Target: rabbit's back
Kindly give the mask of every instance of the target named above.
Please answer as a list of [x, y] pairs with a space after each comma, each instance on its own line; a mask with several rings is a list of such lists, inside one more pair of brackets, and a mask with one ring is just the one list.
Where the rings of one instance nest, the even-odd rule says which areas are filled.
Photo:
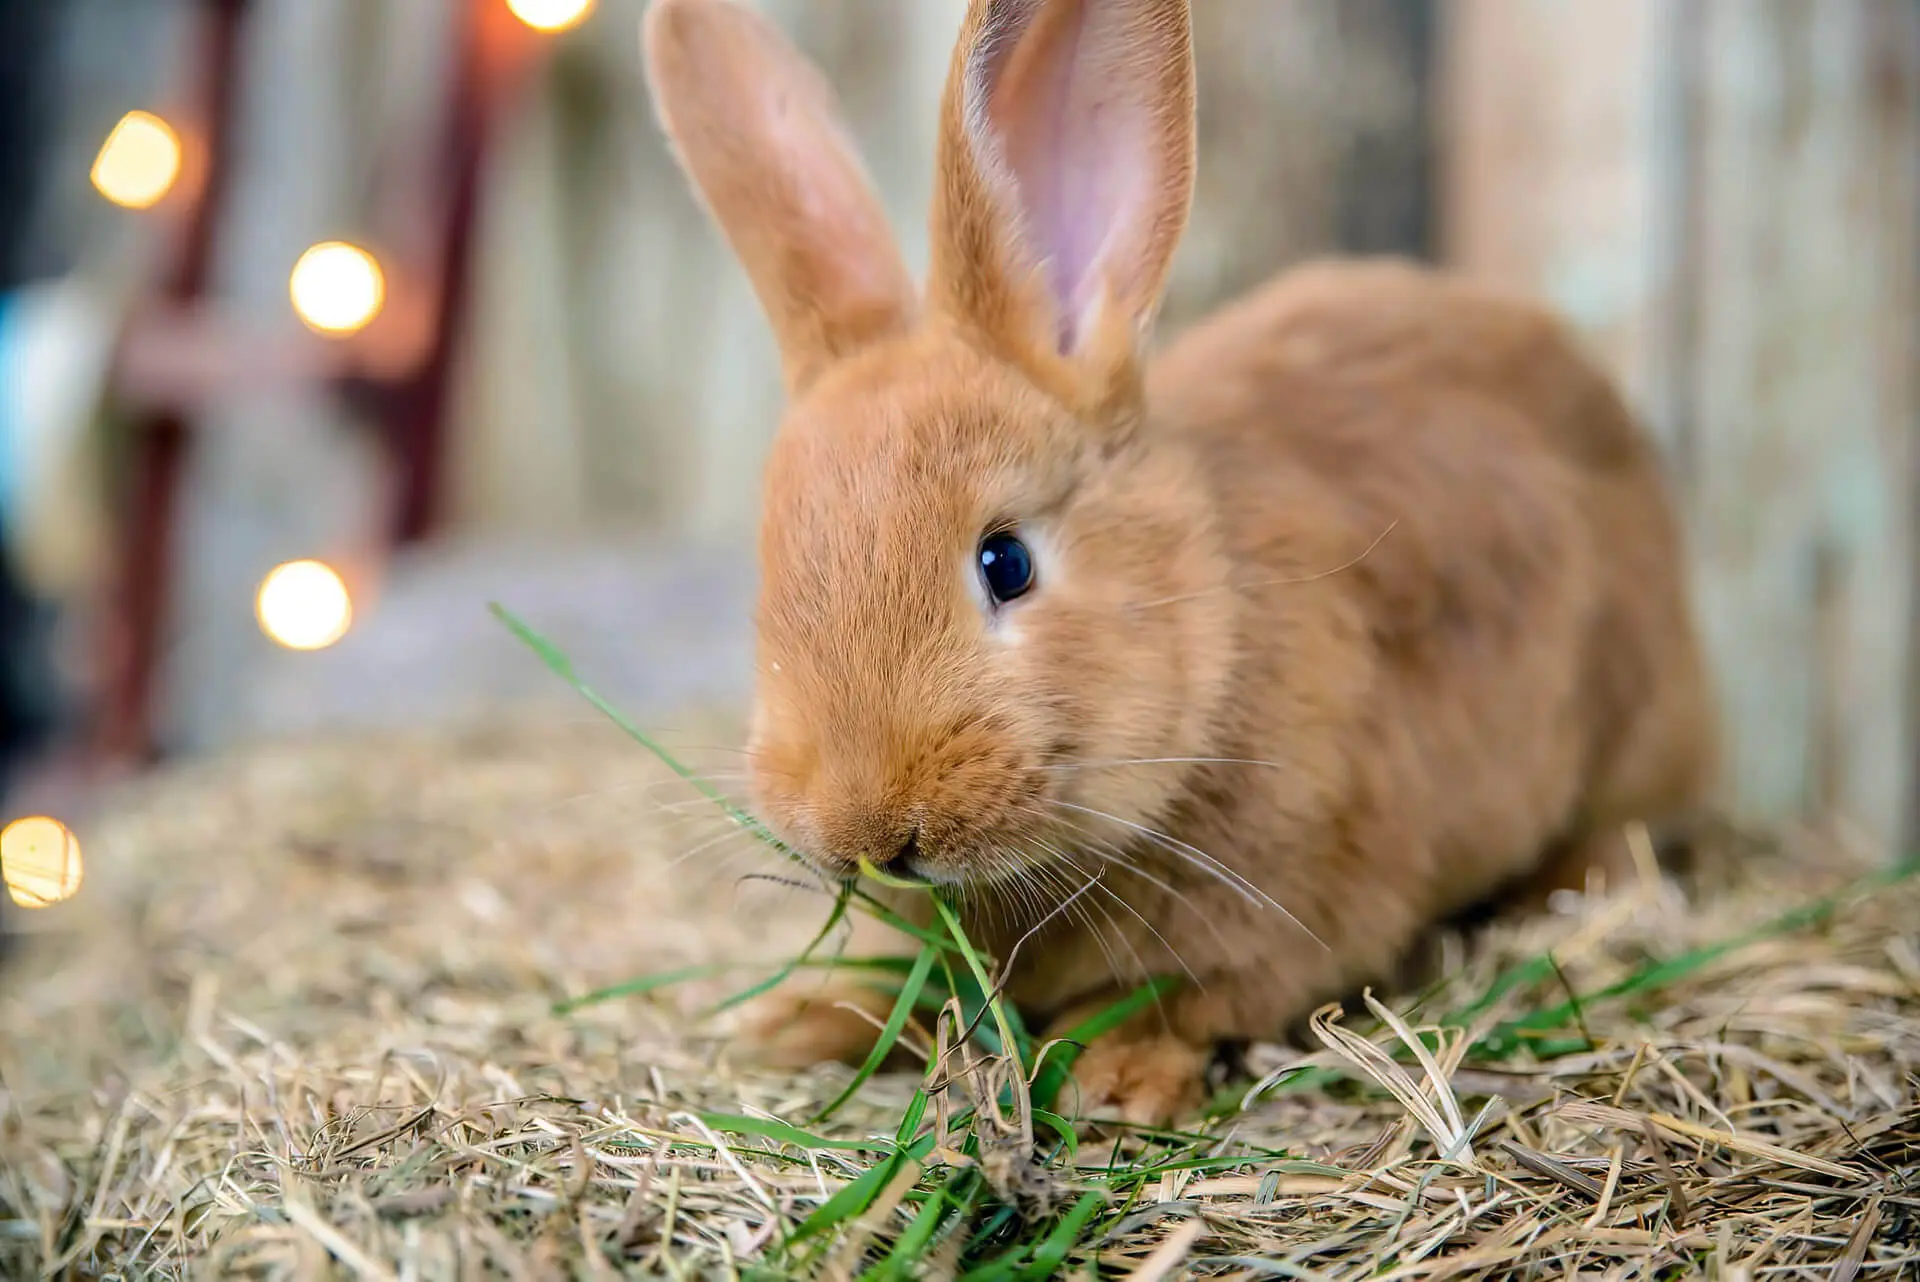
[[1520, 415], [1539, 444], [1587, 470], [1640, 472], [1657, 468], [1652, 449], [1611, 386], [1555, 317], [1533, 303], [1400, 259], [1319, 261], [1285, 272], [1182, 333], [1156, 359], [1149, 375], [1152, 400], [1163, 421], [1216, 434], [1285, 429], [1290, 436], [1341, 436], [1351, 428], [1340, 416], [1347, 400], [1366, 397], [1381, 418], [1391, 418], [1396, 405], [1445, 393], [1476, 395]]
[[[1365, 262], [1315, 264], [1287, 274], [1187, 332], [1160, 356], [1148, 378], [1155, 425], [1191, 439], [1214, 480], [1227, 539], [1241, 565], [1249, 664], [1272, 666], [1249, 685], [1285, 702], [1303, 664], [1332, 669], [1326, 646], [1306, 652], [1307, 591], [1336, 598], [1369, 662], [1351, 668], [1368, 687], [1352, 695], [1345, 755], [1375, 775], [1359, 791], [1391, 801], [1431, 847], [1442, 910], [1452, 889], [1471, 899], [1547, 856], [1552, 841], [1621, 821], [1675, 815], [1699, 800], [1713, 769], [1712, 710], [1686, 598], [1684, 552], [1656, 451], [1609, 384], [1558, 322], [1538, 308], [1409, 264]], [[1251, 754], [1284, 750], [1284, 743], [1261, 742], [1263, 717], [1285, 735], [1290, 710], [1252, 701], [1241, 733]], [[1300, 633], [1302, 648], [1260, 640]]]

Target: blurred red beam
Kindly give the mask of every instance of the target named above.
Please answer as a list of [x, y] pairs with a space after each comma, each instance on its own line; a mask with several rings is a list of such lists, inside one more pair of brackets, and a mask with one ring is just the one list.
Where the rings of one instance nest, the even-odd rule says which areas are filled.
[[[145, 760], [155, 752], [150, 719], [154, 681], [166, 619], [180, 492], [189, 457], [192, 422], [177, 403], [134, 402], [127, 420], [126, 500], [120, 528], [121, 543], [102, 632], [104, 679], [96, 747], [110, 761]], [[231, 170], [231, 135], [238, 82], [241, 35], [248, 0], [200, 0], [199, 65], [202, 93], [194, 123], [200, 131], [203, 173], [158, 292], [170, 307], [190, 307], [205, 294]]]
[[460, 10], [458, 53], [439, 155], [441, 165], [441, 221], [434, 244], [432, 324], [422, 358], [399, 376], [349, 379], [350, 391], [361, 396], [384, 430], [398, 473], [389, 536], [396, 545], [425, 539], [440, 521], [454, 367], [466, 330], [472, 299], [472, 262], [486, 152], [498, 112], [518, 85], [533, 48], [527, 32], [510, 18], [501, 0], [469, 0]]

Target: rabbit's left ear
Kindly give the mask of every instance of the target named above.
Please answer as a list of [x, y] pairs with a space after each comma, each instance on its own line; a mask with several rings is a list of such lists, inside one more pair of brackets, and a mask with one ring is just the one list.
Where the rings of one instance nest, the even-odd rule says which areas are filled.
[[1191, 25], [1188, 0], [973, 0], [949, 74], [939, 142], [930, 301], [1040, 365], [1067, 363], [1086, 375], [1121, 359], [1129, 364], [1158, 307], [1175, 248], [1186, 222], [1194, 185], [1195, 115]]

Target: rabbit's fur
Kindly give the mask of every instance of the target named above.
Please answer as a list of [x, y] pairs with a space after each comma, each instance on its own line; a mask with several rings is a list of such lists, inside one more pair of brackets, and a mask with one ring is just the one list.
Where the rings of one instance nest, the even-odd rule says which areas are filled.
[[[1060, 1030], [1156, 973], [1186, 976], [1173, 996], [1089, 1048], [1075, 1067], [1085, 1109], [1162, 1122], [1196, 1100], [1215, 1043], [1276, 1035], [1319, 1002], [1388, 971], [1435, 922], [1523, 882], [1578, 885], [1587, 867], [1620, 868], [1627, 825], [1677, 818], [1702, 799], [1714, 766], [1713, 714], [1683, 584], [1683, 552], [1654, 453], [1613, 391], [1557, 324], [1532, 307], [1399, 262], [1314, 265], [1288, 273], [1202, 323], [1148, 363], [1142, 355], [1193, 189], [1193, 67], [1183, 0], [974, 0], [958, 42], [943, 109], [927, 291], [915, 290], [822, 78], [761, 18], [724, 0], [655, 0], [645, 26], [649, 69], [661, 117], [693, 182], [744, 263], [779, 338], [790, 398], [766, 471], [752, 780], [758, 813], [794, 848], [832, 877], [852, 876], [860, 860], [959, 887], [971, 929], [1004, 959], [1019, 946], [1009, 991], [1039, 1021]], [[872, 1043], [871, 995], [849, 986], [765, 1003], [744, 1027], [759, 1054], [786, 1063], [863, 1055]], [[1010, 530], [1033, 550], [1035, 586], [996, 603], [977, 564], [982, 538]]]

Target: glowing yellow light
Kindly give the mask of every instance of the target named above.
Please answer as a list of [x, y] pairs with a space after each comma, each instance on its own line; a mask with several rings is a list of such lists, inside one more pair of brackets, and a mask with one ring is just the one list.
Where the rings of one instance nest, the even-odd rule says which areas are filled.
[[96, 188], [111, 202], [130, 209], [148, 209], [163, 199], [177, 181], [182, 163], [182, 146], [176, 131], [164, 120], [145, 111], [133, 111], [124, 116], [108, 135], [92, 167], [91, 178]]
[[80, 844], [68, 827], [53, 818], [37, 816], [17, 819], [0, 831], [0, 870], [12, 901], [24, 908], [35, 909], [51, 906], [71, 897], [79, 888], [83, 875]]
[[309, 248], [296, 263], [289, 281], [294, 310], [311, 329], [328, 336], [344, 336], [362, 329], [380, 314], [385, 302], [385, 277], [376, 259], [364, 249], [342, 242], [325, 242]]
[[352, 620], [352, 605], [348, 589], [338, 573], [320, 561], [304, 560], [281, 564], [267, 575], [257, 593], [256, 612], [261, 628], [269, 638], [289, 649], [307, 651], [323, 649], [339, 641], [349, 630]]
[[507, 6], [514, 16], [531, 28], [542, 32], [557, 33], [578, 25], [593, 11], [595, 0], [507, 0]]

